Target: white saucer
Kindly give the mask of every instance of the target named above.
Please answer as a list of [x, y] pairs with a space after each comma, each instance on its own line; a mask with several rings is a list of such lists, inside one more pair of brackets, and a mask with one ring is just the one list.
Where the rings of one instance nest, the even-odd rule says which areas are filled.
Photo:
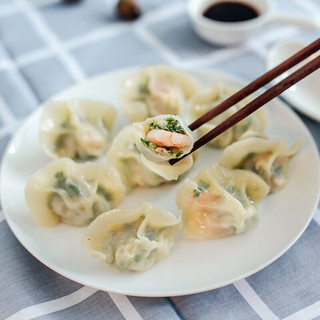
[[[284, 92], [281, 96], [287, 100], [294, 108], [309, 117], [319, 122], [320, 122], [320, 70], [318, 70]], [[275, 44], [269, 51], [267, 58], [267, 70], [271, 69], [307, 45], [306, 43], [298, 40], [289, 40], [291, 41], [286, 41]], [[280, 77], [274, 81], [278, 82], [282, 79]], [[282, 78], [286, 76], [285, 73]]]

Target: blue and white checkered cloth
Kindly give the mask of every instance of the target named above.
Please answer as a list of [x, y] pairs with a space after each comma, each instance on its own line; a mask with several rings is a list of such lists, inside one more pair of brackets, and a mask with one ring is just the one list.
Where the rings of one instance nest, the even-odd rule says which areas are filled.
[[[61, 90], [94, 75], [125, 67], [158, 63], [166, 63], [178, 67], [206, 68], [234, 74], [250, 81], [265, 72], [265, 60], [268, 49], [275, 42], [290, 38], [299, 38], [308, 42], [315, 40], [320, 34], [285, 25], [269, 26], [242, 46], [223, 48], [212, 46], [200, 40], [193, 31], [186, 10], [186, 0], [151, 0], [139, 1], [143, 15], [135, 22], [124, 22], [117, 19], [114, 12], [115, 0], [84, 0], [74, 4], [67, 4], [52, 0], [0, 0], [0, 157], [9, 140], [25, 118], [42, 102]], [[63, 277], [48, 268], [27, 252], [11, 232], [0, 209], [0, 319], [150, 319], [154, 320], [173, 319], [237, 319], [320, 319], [320, 210], [319, 205], [310, 225], [295, 245], [268, 267], [249, 277], [219, 289], [197, 294], [174, 297], [152, 298], [133, 297], [100, 291], [77, 283]], [[279, 10], [320, 18], [320, 0], [277, 0], [276, 4]], [[309, 129], [320, 148], [320, 124], [298, 113]]]

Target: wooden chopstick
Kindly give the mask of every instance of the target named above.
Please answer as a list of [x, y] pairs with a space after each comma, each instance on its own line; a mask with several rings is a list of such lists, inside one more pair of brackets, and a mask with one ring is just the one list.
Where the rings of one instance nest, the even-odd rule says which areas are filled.
[[[176, 163], [213, 139], [258, 109], [271, 100], [279, 95], [284, 91], [315, 71], [320, 67], [320, 56], [316, 57], [304, 65], [287, 77], [272, 87], [267, 90], [259, 96], [243, 107], [224, 121], [215, 127], [210, 131], [195, 142], [193, 148], [189, 153], [178, 159], [172, 159], [168, 162], [172, 165]], [[317, 40], [316, 49], [309, 51], [312, 52], [305, 57], [305, 58], [309, 56], [313, 53], [320, 49], [320, 39]], [[303, 61], [299, 59], [297, 63]], [[283, 63], [285, 63], [289, 60], [287, 60]], [[286, 68], [284, 71], [288, 70]], [[291, 65], [291, 62], [288, 64]], [[268, 73], [264, 74], [267, 75]]]
[[246, 86], [229, 97], [214, 108], [206, 113], [189, 125], [190, 130], [194, 130], [215, 117], [229, 108], [234, 105], [273, 80], [280, 75], [308, 57], [320, 49], [320, 38], [319, 38], [313, 42], [290, 57], [277, 66], [267, 72], [250, 83]]

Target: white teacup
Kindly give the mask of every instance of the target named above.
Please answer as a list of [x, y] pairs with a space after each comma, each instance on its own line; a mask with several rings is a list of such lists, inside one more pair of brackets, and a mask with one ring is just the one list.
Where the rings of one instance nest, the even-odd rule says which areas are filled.
[[278, 22], [292, 24], [306, 29], [315, 30], [320, 26], [320, 19], [315, 20], [315, 19], [290, 14], [278, 13], [276, 11], [271, 0], [229, 0], [225, 2], [229, 2], [240, 3], [253, 8], [257, 12], [258, 16], [252, 19], [238, 22], [225, 22], [209, 19], [203, 15], [204, 11], [209, 7], [217, 3], [223, 3], [223, 0], [188, 0], [188, 12], [196, 32], [203, 39], [213, 44], [224, 45], [232, 45], [246, 41], [251, 36], [259, 31], [264, 26], [269, 23]]

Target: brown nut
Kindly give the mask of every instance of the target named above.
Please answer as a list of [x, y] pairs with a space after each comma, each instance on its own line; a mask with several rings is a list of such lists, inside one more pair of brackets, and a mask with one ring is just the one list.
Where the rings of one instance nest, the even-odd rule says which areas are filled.
[[133, 20], [139, 17], [140, 15], [140, 10], [137, 4], [132, 0], [120, 0], [117, 5], [117, 13], [120, 19], [127, 20]]

